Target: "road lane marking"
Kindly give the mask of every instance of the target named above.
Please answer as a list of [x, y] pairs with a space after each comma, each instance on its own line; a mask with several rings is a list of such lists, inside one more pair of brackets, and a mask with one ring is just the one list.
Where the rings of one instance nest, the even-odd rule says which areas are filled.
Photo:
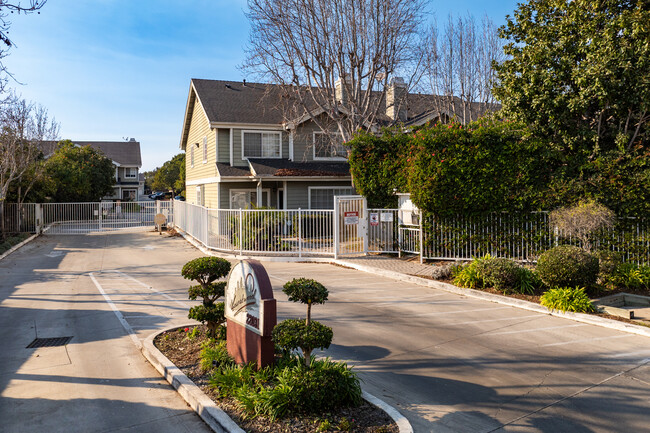
[[510, 334], [525, 333], [541, 331], [559, 329], [588, 326], [585, 324], [577, 324], [573, 325], [569, 325], [557, 326], [538, 328], [522, 330], [510, 331], [498, 332], [490, 333], [490, 335], [503, 335]]
[[538, 347], [545, 347], [565, 345], [570, 344], [599, 341], [606, 340], [624, 338], [629, 337], [633, 337], [633, 334], [627, 334], [625, 335], [621, 335], [606, 337], [589, 338], [583, 339], [573, 340], [565, 342], [553, 343], [543, 345]]

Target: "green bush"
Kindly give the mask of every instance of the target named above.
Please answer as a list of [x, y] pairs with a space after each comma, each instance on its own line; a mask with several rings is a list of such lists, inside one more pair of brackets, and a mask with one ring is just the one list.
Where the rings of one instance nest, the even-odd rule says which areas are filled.
[[331, 343], [333, 336], [333, 330], [317, 321], [312, 321], [307, 325], [304, 320], [297, 319], [289, 319], [282, 322], [275, 327], [272, 332], [272, 338], [275, 344], [284, 351], [290, 351], [300, 348], [304, 357], [311, 357], [311, 352], [316, 348], [327, 349]]
[[361, 390], [359, 380], [355, 373], [344, 363], [333, 362], [329, 359], [321, 360], [313, 360], [309, 368], [300, 358], [288, 358], [276, 366], [255, 371], [251, 365], [239, 366], [224, 364], [216, 368], [210, 382], [211, 386], [222, 396], [230, 396], [235, 398], [248, 417], [265, 416], [275, 419], [287, 416], [306, 413], [323, 413], [340, 407], [355, 406], [361, 403]]
[[504, 258], [491, 258], [488, 260], [481, 260], [477, 265], [479, 275], [482, 277], [484, 286], [492, 287], [500, 291], [507, 292], [513, 289], [519, 280], [520, 276], [520, 267], [512, 260]]
[[202, 304], [191, 308], [189, 312], [188, 317], [206, 324], [209, 336], [214, 339], [217, 335], [217, 330], [225, 321], [225, 307], [223, 302], [216, 303], [218, 298], [224, 296], [226, 281], [214, 282], [219, 278], [227, 276], [230, 269], [230, 262], [222, 258], [212, 257], [202, 257], [190, 261], [184, 265], [181, 272], [184, 278], [198, 281], [199, 285], [190, 287], [188, 296], [190, 300], [194, 300], [198, 297], [202, 298]]
[[644, 289], [646, 290], [650, 289], [650, 266], [641, 266], [631, 263], [623, 263], [618, 266], [612, 275], [611, 280], [615, 287], [636, 290]]
[[595, 285], [599, 272], [599, 263], [598, 258], [588, 253], [579, 247], [568, 245], [561, 245], [553, 248], [543, 253], [539, 258], [536, 269], [538, 274], [544, 283], [550, 287], [564, 287], [585, 286], [589, 287]]
[[478, 267], [475, 261], [473, 261], [467, 264], [457, 267], [452, 270], [453, 280], [454, 284], [460, 287], [469, 288], [473, 289], [483, 287], [483, 280], [479, 273]]
[[612, 280], [617, 269], [623, 262], [621, 253], [610, 251], [597, 251], [593, 254], [599, 259], [599, 272], [598, 281], [602, 284], [613, 284]]
[[203, 344], [200, 356], [200, 366], [203, 371], [210, 371], [216, 368], [222, 368], [228, 366], [235, 366], [235, 361], [229, 354], [227, 350], [227, 344], [225, 340], [221, 340], [216, 342], [213, 340], [208, 340]]
[[541, 304], [551, 310], [559, 310], [565, 312], [567, 311], [583, 313], [594, 312], [595, 309], [585, 292], [583, 288], [575, 288], [566, 287], [560, 288], [550, 289], [541, 296], [540, 301]]

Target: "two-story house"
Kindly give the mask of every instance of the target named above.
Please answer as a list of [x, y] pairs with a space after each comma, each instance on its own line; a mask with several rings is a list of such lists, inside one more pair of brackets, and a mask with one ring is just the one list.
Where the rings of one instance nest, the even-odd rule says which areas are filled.
[[[89, 146], [93, 149], [99, 151], [106, 157], [111, 160], [115, 169], [115, 182], [112, 195], [104, 197], [103, 200], [116, 200], [139, 201], [143, 193], [144, 181], [140, 179], [139, 172], [142, 165], [141, 156], [140, 143], [133, 138], [126, 141], [118, 141], [114, 142], [102, 141], [80, 141], [72, 140], [73, 144], [80, 147]], [[46, 159], [53, 154], [56, 148], [57, 142], [48, 141], [50, 142], [41, 142], [40, 146]]]
[[[337, 133], [325, 134], [309, 116], [287, 119], [287, 97], [279, 85], [228, 81], [191, 79], [179, 148], [186, 152], [186, 193], [188, 202], [218, 209], [237, 209], [263, 206], [280, 209], [332, 209], [334, 196], [355, 194], [347, 160], [347, 149], [336, 141]], [[438, 119], [448, 119], [451, 115], [435, 109], [435, 96], [406, 93], [406, 84], [397, 78], [386, 93], [385, 109], [384, 124], [397, 120], [407, 127]]]

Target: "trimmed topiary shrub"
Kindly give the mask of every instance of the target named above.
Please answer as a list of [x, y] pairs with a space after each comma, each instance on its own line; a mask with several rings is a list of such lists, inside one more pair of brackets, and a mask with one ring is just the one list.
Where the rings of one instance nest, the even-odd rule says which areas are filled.
[[518, 282], [520, 277], [520, 266], [510, 259], [502, 258], [492, 258], [492, 259], [479, 262], [478, 267], [479, 276], [481, 276], [486, 287], [492, 287], [500, 291], [507, 292], [513, 289]]
[[559, 310], [564, 312], [568, 311], [582, 313], [587, 313], [596, 311], [594, 307], [584, 290], [584, 288], [575, 288], [566, 287], [560, 288], [550, 289], [541, 296], [540, 301], [541, 304], [551, 310]]
[[[184, 265], [181, 272], [184, 278], [196, 281], [200, 284], [189, 288], [189, 299], [194, 300], [198, 297], [202, 298], [202, 304], [191, 308], [189, 312], [188, 317], [196, 320], [207, 325], [209, 337], [214, 338], [217, 336], [217, 330], [225, 321], [225, 307], [223, 302], [216, 302], [218, 298], [224, 296], [226, 283], [225, 281], [215, 282], [215, 280], [227, 276], [231, 266], [229, 262], [223, 258], [213, 257], [203, 257], [192, 260]], [[220, 337], [224, 338], [225, 332], [220, 332]]]
[[599, 263], [598, 258], [578, 247], [569, 245], [561, 245], [553, 248], [543, 253], [538, 260], [536, 271], [544, 283], [550, 287], [560, 287], [591, 286], [595, 284], [599, 273]]
[[276, 326], [271, 334], [275, 344], [285, 351], [289, 351], [300, 348], [303, 353], [305, 366], [309, 367], [311, 360], [311, 352], [316, 348], [328, 348], [333, 338], [332, 330], [316, 321], [311, 321], [311, 304], [322, 304], [328, 300], [328, 290], [320, 283], [312, 279], [302, 278], [297, 278], [286, 283], [283, 287], [283, 291], [288, 297], [290, 301], [307, 304], [307, 320], [286, 320]]

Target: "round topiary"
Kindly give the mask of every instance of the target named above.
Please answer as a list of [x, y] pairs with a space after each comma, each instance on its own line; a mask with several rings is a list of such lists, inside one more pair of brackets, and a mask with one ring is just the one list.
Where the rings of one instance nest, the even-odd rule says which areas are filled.
[[272, 338], [274, 343], [282, 349], [288, 351], [297, 349], [301, 349], [303, 353], [305, 365], [309, 367], [311, 354], [312, 350], [316, 348], [327, 349], [330, 345], [333, 338], [333, 330], [317, 321], [311, 321], [308, 325], [305, 321], [298, 319], [288, 319], [276, 325], [272, 332]]
[[599, 259], [578, 247], [569, 245], [561, 245], [553, 248], [543, 253], [539, 258], [536, 269], [539, 276], [545, 284], [551, 287], [588, 287], [595, 284], [599, 273]]

